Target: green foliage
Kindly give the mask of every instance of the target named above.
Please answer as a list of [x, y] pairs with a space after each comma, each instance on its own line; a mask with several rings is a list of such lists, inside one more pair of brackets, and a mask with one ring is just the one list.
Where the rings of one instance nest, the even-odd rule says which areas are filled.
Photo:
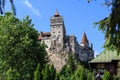
[[0, 59], [0, 80], [5, 80], [6, 72], [4, 71], [7, 71], [9, 67], [6, 63], [6, 62]]
[[92, 80], [95, 80], [95, 74], [94, 76], [95, 72], [93, 70], [92, 75]]
[[60, 79], [64, 78], [63, 77], [67, 80], [68, 79], [69, 80], [71, 77], [68, 76], [72, 76], [73, 72], [74, 74], [75, 68], [75, 62], [73, 61], [75, 61], [72, 53], [69, 53], [68, 59], [68, 63], [63, 67], [60, 73]]
[[114, 74], [113, 79], [114, 80], [119, 80], [120, 78], [120, 76], [115, 76]]
[[56, 73], [55, 78], [55, 80], [60, 80], [60, 74], [58, 73]]
[[50, 72], [49, 65], [47, 63], [43, 72], [42, 71], [43, 75], [43, 80], [49, 80], [50, 76], [49, 78]]
[[69, 53], [68, 59], [68, 63], [70, 70], [71, 74], [74, 70], [75, 68], [75, 60], [72, 53]]
[[41, 72], [40, 68], [40, 64], [38, 63], [37, 67], [34, 73], [34, 80], [40, 80], [41, 73], [40, 70]]
[[42, 79], [45, 80], [58, 80], [59, 78], [57, 77], [59, 77], [58, 73], [56, 77], [56, 71], [53, 65], [50, 65], [46, 64], [44, 69], [42, 71]]
[[87, 80], [91, 80], [92, 76], [91, 78], [92, 74], [89, 72], [87, 75]]
[[[45, 63], [47, 63], [47, 54], [45, 49], [46, 45], [39, 42], [38, 41], [38, 32], [34, 29], [30, 19], [27, 17], [21, 21], [12, 14], [11, 13], [7, 13], [3, 16], [0, 16], [0, 65], [0, 78], [1, 80], [5, 80], [7, 77], [7, 80], [34, 80], [73, 80], [78, 80], [82, 79], [87, 80], [89, 78], [89, 73], [91, 73], [79, 64], [76, 64], [75, 66], [74, 58], [72, 54], [72, 52], [69, 56], [68, 64], [66, 65], [60, 73], [56, 73], [56, 71], [53, 65], [49, 65]], [[87, 77], [88, 75], [88, 78]]]
[[77, 79], [76, 79], [74, 75], [72, 75], [70, 79], [71, 80], [79, 80]]
[[7, 79], [5, 80], [20, 80], [20, 75], [17, 70], [10, 68], [9, 69], [7, 72]]
[[82, 68], [80, 74], [80, 80], [87, 80], [87, 77], [85, 72], [86, 72], [84, 68]]
[[[60, 80], [91, 80], [92, 78], [92, 73], [84, 67], [77, 63], [75, 66], [76, 66], [74, 70], [75, 71], [72, 71], [71, 73], [70, 68], [68, 65], [64, 66], [64, 67], [61, 72], [60, 75]], [[93, 77], [94, 77], [94, 76], [93, 75]]]
[[49, 75], [50, 79], [48, 80], [55, 80], [56, 76], [56, 68], [55, 70], [54, 65], [50, 65], [50, 77]]
[[108, 1], [107, 4], [107, 5], [111, 5], [112, 8], [111, 11], [110, 15], [102, 20], [94, 24], [98, 24], [99, 25], [98, 29], [102, 31], [105, 35], [105, 40], [106, 38], [104, 45], [105, 48], [116, 50], [119, 54], [120, 52], [120, 45], [119, 47], [120, 41], [120, 31], [119, 33], [120, 29], [120, 0], [112, 0], [110, 1], [112, 2], [108, 2], [111, 0], [106, 0]]
[[80, 70], [76, 70], [75, 75], [75, 80], [79, 80], [80, 76]]
[[59, 80], [59, 74], [56, 74], [56, 70], [53, 65], [49, 65], [47, 64], [44, 66], [46, 67], [41, 69], [40, 64], [38, 64], [36, 69], [34, 73], [34, 80]]
[[[33, 23], [32, 25], [31, 20], [28, 16], [24, 19], [22, 21], [16, 18], [13, 14], [10, 13], [6, 13], [4, 16], [0, 16], [0, 60], [6, 63], [1, 66], [4, 66], [7, 68], [7, 66], [11, 67], [12, 69], [16, 69], [19, 73], [21, 75], [21, 79], [23, 80], [25, 79], [29, 80], [33, 78], [34, 72], [38, 63], [40, 63], [41, 67], [43, 68], [47, 61], [47, 54], [45, 49], [45, 45], [43, 44], [38, 42], [38, 33], [33, 27]], [[4, 70], [5, 70], [4, 67], [1, 68]]]
[[110, 73], [106, 70], [104, 71], [103, 80], [110, 80]]

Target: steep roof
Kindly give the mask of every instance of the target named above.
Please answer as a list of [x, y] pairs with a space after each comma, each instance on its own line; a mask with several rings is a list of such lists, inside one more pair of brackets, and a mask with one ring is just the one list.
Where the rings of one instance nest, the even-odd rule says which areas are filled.
[[120, 56], [119, 54], [118, 56], [116, 51], [105, 50], [107, 51], [104, 51], [97, 57], [88, 63], [104, 63], [111, 62], [113, 60], [120, 60]]
[[87, 38], [85, 31], [82, 38], [81, 44], [89, 43], [88, 39]]

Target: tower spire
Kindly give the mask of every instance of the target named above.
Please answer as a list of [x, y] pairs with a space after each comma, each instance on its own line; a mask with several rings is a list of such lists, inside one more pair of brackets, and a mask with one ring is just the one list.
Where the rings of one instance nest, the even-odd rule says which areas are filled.
[[82, 38], [81, 44], [89, 43], [88, 39], [87, 38], [85, 31]]
[[89, 42], [87, 38], [86, 33], [84, 32], [80, 45], [84, 47], [89, 47]]
[[55, 17], [59, 17], [60, 16], [57, 8], [56, 11], [54, 15]]

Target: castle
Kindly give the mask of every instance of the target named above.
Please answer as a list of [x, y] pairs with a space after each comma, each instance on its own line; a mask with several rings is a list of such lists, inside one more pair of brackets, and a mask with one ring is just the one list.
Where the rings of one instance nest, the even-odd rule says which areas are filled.
[[63, 66], [67, 63], [68, 57], [68, 56], [71, 52], [74, 56], [76, 60], [79, 60], [83, 62], [86, 62], [94, 58], [94, 51], [92, 47], [92, 43], [90, 47], [89, 42], [87, 38], [86, 33], [83, 34], [82, 41], [81, 40], [80, 45], [77, 41], [75, 36], [73, 35], [66, 35], [66, 31], [63, 18], [61, 15], [60, 16], [57, 10], [54, 15], [50, 18], [50, 32], [40, 32], [39, 37], [38, 39], [46, 44], [47, 46], [46, 50], [48, 53], [50, 61], [54, 66], [57, 70], [61, 70]]

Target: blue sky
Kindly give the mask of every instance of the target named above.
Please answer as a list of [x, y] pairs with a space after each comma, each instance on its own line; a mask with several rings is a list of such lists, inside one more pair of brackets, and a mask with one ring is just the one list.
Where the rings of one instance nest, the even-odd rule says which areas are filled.
[[[46, 32], [50, 31], [50, 17], [54, 15], [55, 11], [58, 9], [59, 14], [63, 16], [66, 29], [68, 35], [72, 35], [73, 34], [77, 37], [77, 41], [80, 43], [83, 33], [86, 32], [89, 43], [93, 43], [93, 47], [96, 55], [103, 51], [103, 48], [102, 48], [104, 41], [104, 34], [97, 29], [98, 28], [92, 28], [94, 27], [93, 23], [102, 19], [108, 16], [110, 12], [110, 9], [103, 5], [104, 0], [100, 0], [94, 1], [94, 0], [90, 3], [87, 3], [87, 0], [14, 0], [14, 1], [16, 8], [17, 13], [17, 17], [21, 19], [26, 17], [28, 14], [30, 18], [31, 18], [33, 23], [36, 30]], [[5, 9], [7, 10], [5, 11], [10, 11], [10, 6], [8, 2], [5, 4], [7, 4]]]

